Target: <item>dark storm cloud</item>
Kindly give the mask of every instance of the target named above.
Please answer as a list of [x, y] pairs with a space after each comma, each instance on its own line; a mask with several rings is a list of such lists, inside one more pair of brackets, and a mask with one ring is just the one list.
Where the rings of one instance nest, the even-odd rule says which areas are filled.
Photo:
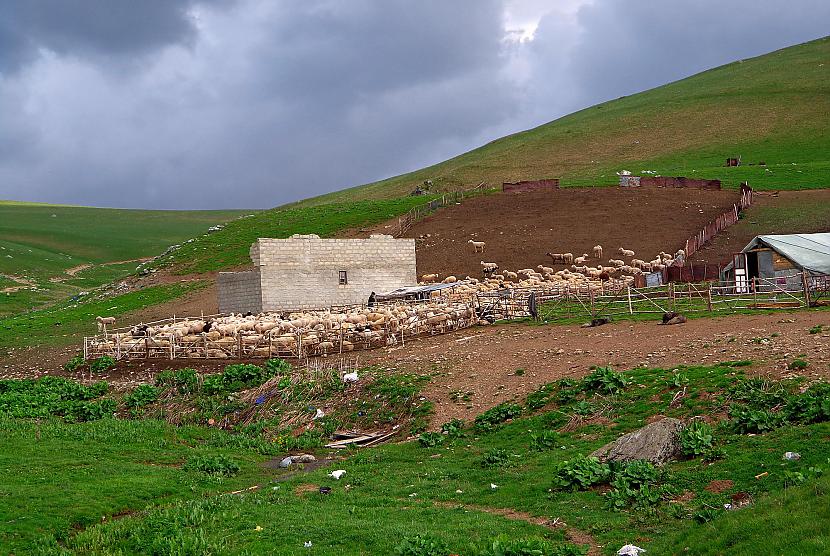
[[[510, 0], [420, 1], [331, 0], [141, 1], [13, 2], [5, 2], [0, 25], [0, 198], [117, 206], [182, 208], [267, 207], [392, 175], [447, 158], [503, 134], [543, 122], [590, 103], [650, 87], [722, 63], [812, 38], [826, 31], [828, 8], [816, 0], [795, 0], [783, 8], [772, 2], [664, 2], [593, 0]], [[506, 29], [506, 14], [520, 2], [517, 18], [527, 22], [535, 11], [542, 17], [533, 40], [516, 42], [524, 33]]]
[[13, 71], [36, 58], [40, 49], [47, 49], [60, 54], [106, 56], [140, 53], [168, 44], [188, 40], [194, 36], [195, 30], [189, 10], [193, 0], [91, 0], [77, 1], [51, 0], [4, 0], [0, 20], [0, 72]]
[[598, 0], [581, 8], [578, 18], [581, 34], [572, 52], [567, 71], [578, 86], [578, 98], [583, 104], [609, 99], [655, 87], [707, 69], [827, 35], [830, 31], [830, 3], [826, 0], [797, 0], [786, 2], [775, 0], [664, 0], [658, 3], [651, 0]]

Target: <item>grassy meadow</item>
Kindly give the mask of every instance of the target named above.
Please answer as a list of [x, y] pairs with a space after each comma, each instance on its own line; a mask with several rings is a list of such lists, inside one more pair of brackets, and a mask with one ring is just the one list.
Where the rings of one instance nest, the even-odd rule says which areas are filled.
[[[282, 363], [259, 371], [229, 367], [217, 380], [179, 372], [126, 395], [99, 385], [78, 388], [57, 379], [0, 382], [0, 470], [6, 478], [0, 498], [0, 542], [16, 554], [297, 554], [517, 555], [566, 556], [586, 554], [590, 544], [598, 554], [611, 554], [628, 542], [657, 554], [819, 554], [830, 549], [830, 535], [824, 526], [830, 499], [830, 412], [823, 401], [830, 386], [793, 379], [782, 381], [744, 378], [745, 361], [669, 369], [638, 368], [623, 372], [598, 367], [583, 379], [563, 379], [482, 413], [472, 422], [449, 421], [437, 432], [423, 432], [416, 440], [328, 455], [335, 458], [321, 467], [275, 469], [261, 463], [285, 454], [312, 451], [325, 458], [320, 432], [351, 423], [350, 416], [382, 422], [393, 416], [405, 431], [418, 431], [407, 407], [418, 398], [418, 386], [430, 377], [400, 382], [392, 375], [367, 369], [365, 389], [351, 394], [361, 412], [341, 411], [314, 423], [306, 403], [319, 407], [343, 394], [344, 388], [289, 378], [294, 373]], [[680, 460], [660, 468], [641, 463], [608, 466], [585, 456], [595, 449], [657, 417], [675, 417], [685, 421]], [[259, 408], [256, 421], [224, 431], [205, 427], [209, 418], [239, 422], [246, 402]], [[283, 402], [262, 408], [246, 393], [264, 382], [274, 386]], [[304, 412], [306, 425], [298, 438], [278, 425], [296, 411]], [[191, 416], [176, 428], [157, 419], [171, 409]], [[347, 472], [339, 481], [327, 475], [336, 468]], [[799, 452], [799, 460], [783, 459], [785, 451]], [[320, 494], [319, 486], [331, 487], [330, 494]]]
[[[0, 201], [0, 273], [3, 277], [0, 289], [21, 284], [14, 277], [24, 278], [36, 286], [14, 292], [0, 293], [0, 317], [24, 311], [112, 281], [132, 273], [138, 262], [120, 263], [158, 255], [169, 246], [205, 233], [209, 227], [251, 212], [235, 210], [219, 211], [155, 211], [114, 209], [21, 203]], [[79, 272], [73, 279], [65, 271], [81, 265], [91, 265], [90, 269]]]

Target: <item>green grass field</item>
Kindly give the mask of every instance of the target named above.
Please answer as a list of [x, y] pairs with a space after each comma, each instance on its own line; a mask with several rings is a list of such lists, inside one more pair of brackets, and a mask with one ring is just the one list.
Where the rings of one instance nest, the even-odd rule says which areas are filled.
[[119, 317], [140, 309], [170, 301], [205, 286], [205, 281], [179, 283], [150, 287], [115, 296], [90, 295], [75, 299], [65, 300], [47, 308], [10, 316], [0, 319], [0, 351], [34, 345], [47, 347], [54, 346], [78, 345], [80, 350], [82, 337], [94, 333], [96, 316], [103, 315]]
[[[90, 289], [132, 273], [138, 262], [98, 267], [102, 264], [156, 256], [171, 245], [205, 233], [208, 227], [252, 212], [235, 210], [221, 211], [146, 211], [48, 205], [0, 201], [0, 274], [27, 278], [37, 285], [37, 290], [27, 289], [0, 295], [0, 316], [9, 315], [60, 299], [83, 289]], [[66, 270], [84, 264], [92, 264], [92, 268], [81, 273], [74, 279], [65, 274]], [[7, 276], [2, 282], [2, 288], [15, 285]], [[49, 278], [61, 278], [65, 283], [52, 283]]]
[[[39, 415], [40, 407], [76, 407], [57, 398], [32, 398], [22, 383], [0, 382], [0, 471], [6, 479], [0, 491], [0, 540], [16, 554], [297, 554], [309, 540], [313, 554], [509, 555], [532, 554], [555, 556], [583, 554], [586, 541], [601, 546], [599, 553], [611, 555], [622, 545], [631, 542], [656, 554], [819, 554], [830, 549], [830, 532], [824, 527], [830, 499], [830, 412], [821, 403], [829, 388], [822, 384], [805, 391], [801, 380], [779, 382], [743, 378], [744, 361], [703, 367], [639, 368], [621, 374], [601, 368], [585, 379], [554, 382], [511, 404], [503, 404], [478, 416], [474, 423], [450, 423], [445, 434], [422, 434], [419, 440], [351, 451], [322, 468], [291, 473], [258, 466], [280, 446], [250, 439], [254, 426], [232, 433], [191, 425], [176, 428], [152, 419], [104, 419], [72, 424], [51, 416], [35, 421], [24, 415]], [[579, 458], [624, 433], [638, 428], [656, 414], [685, 419], [708, 414], [712, 427], [683, 438], [688, 455], [660, 470], [643, 466], [596, 469]], [[240, 468], [227, 477], [205, 476], [186, 463], [196, 456], [228, 458]], [[377, 388], [404, 408], [418, 391], [396, 399], [399, 385]], [[176, 394], [163, 394], [155, 404], [176, 406]], [[797, 462], [781, 458], [785, 450], [801, 453]], [[338, 482], [327, 475], [332, 469], [347, 470]], [[749, 504], [727, 512], [723, 505], [749, 500]], [[256, 485], [260, 488], [243, 494], [222, 494]], [[130, 403], [115, 394], [113, 407]], [[319, 494], [320, 485], [332, 487], [330, 495]], [[543, 525], [555, 520], [564, 524], [553, 529]], [[537, 552], [520, 552], [520, 547], [537, 546]], [[367, 414], [380, 410], [366, 405]]]
[[[426, 168], [373, 183], [336, 192], [306, 201], [311, 204], [370, 198], [390, 198], [404, 194], [430, 178], [439, 190], [467, 188], [482, 182], [498, 187], [502, 181], [558, 177], [564, 185], [611, 185], [618, 182], [616, 172], [624, 169], [637, 173], [647, 169], [663, 175], [720, 179], [731, 188], [746, 180], [756, 189], [805, 189], [830, 187], [830, 39], [824, 38], [754, 58], [728, 64], [664, 86], [590, 107], [529, 130], [503, 137], [474, 150]], [[744, 166], [724, 168], [725, 158], [741, 155]], [[750, 165], [765, 162], [766, 166]]]

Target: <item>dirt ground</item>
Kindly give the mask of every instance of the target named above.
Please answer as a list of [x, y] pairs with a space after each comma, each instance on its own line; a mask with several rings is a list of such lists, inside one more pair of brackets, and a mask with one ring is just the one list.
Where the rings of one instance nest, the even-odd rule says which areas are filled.
[[[603, 262], [618, 257], [617, 248], [622, 247], [633, 250], [638, 258], [653, 259], [659, 251], [673, 252], [683, 247], [687, 238], [734, 204], [738, 192], [683, 189], [566, 188], [554, 191], [493, 194], [469, 199], [458, 205], [443, 209], [415, 224], [405, 236], [417, 238], [418, 275], [437, 272], [443, 277], [452, 274], [460, 277], [481, 275], [481, 260], [496, 262], [503, 269], [513, 270], [551, 264], [546, 252], [571, 252], [576, 256], [590, 251], [597, 244], [604, 246]], [[485, 254], [475, 252], [469, 243], [469, 239], [486, 242]]]
[[[809, 362], [808, 368], [799, 373], [809, 378], [830, 377], [830, 311], [796, 311], [747, 316], [739, 315], [694, 319], [682, 325], [662, 326], [656, 322], [616, 323], [594, 328], [555, 325], [541, 326], [519, 324], [467, 329], [445, 336], [436, 336], [366, 355], [362, 362], [413, 371], [437, 373], [424, 394], [436, 404], [435, 423], [440, 424], [452, 418], [469, 419], [498, 403], [528, 394], [542, 384], [565, 377], [578, 377], [587, 374], [591, 365], [611, 365], [619, 369], [628, 369], [639, 365], [670, 368], [677, 365], [697, 365], [736, 360], [753, 360], [753, 366], [744, 369], [749, 373], [780, 376], [792, 374], [786, 368], [787, 363], [800, 356]], [[822, 333], [810, 334], [807, 329], [821, 323], [826, 327]]]

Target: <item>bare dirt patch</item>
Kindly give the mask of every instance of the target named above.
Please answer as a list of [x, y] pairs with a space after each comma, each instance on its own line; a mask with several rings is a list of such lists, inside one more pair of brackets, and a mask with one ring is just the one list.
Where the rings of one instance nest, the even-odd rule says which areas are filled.
[[[445, 208], [417, 223], [406, 233], [406, 237], [417, 238], [418, 274], [438, 272], [442, 275], [477, 276], [481, 274], [480, 260], [497, 262], [503, 269], [516, 269], [551, 263], [545, 252], [591, 253], [592, 246], [599, 244], [604, 247], [603, 262], [618, 256], [617, 249], [622, 246], [635, 251], [639, 258], [651, 259], [660, 251], [675, 251], [683, 247], [687, 238], [730, 207], [739, 198], [736, 191], [713, 191], [690, 189], [626, 188], [609, 187], [605, 188], [569, 188], [553, 191], [492, 194], [468, 199], [461, 204]], [[471, 239], [486, 242], [485, 253], [476, 253], [467, 241]]]
[[[426, 386], [425, 395], [435, 403], [434, 423], [440, 424], [454, 418], [469, 420], [487, 409], [504, 401], [521, 398], [545, 383], [567, 377], [581, 377], [588, 373], [592, 365], [612, 365], [621, 370], [641, 365], [668, 368], [678, 365], [702, 365], [735, 360], [752, 360], [754, 364], [743, 369], [749, 374], [793, 376], [786, 368], [787, 363], [803, 354], [810, 365], [799, 373], [809, 379], [830, 376], [830, 333], [808, 334], [809, 327], [830, 321], [830, 311], [801, 311], [791, 313], [778, 312], [760, 315], [736, 315], [695, 319], [676, 327], [662, 327], [655, 322], [615, 323], [601, 327], [506, 325], [468, 329], [447, 335], [424, 338], [398, 347], [367, 353], [360, 358], [362, 363], [383, 365], [413, 372], [434, 373], [436, 377]], [[514, 372], [520, 368], [525, 370], [520, 376]], [[464, 392], [466, 400], [455, 394]]]
[[704, 489], [707, 491], [714, 493], [721, 493], [726, 491], [734, 487], [734, 481], [730, 480], [712, 480]]

